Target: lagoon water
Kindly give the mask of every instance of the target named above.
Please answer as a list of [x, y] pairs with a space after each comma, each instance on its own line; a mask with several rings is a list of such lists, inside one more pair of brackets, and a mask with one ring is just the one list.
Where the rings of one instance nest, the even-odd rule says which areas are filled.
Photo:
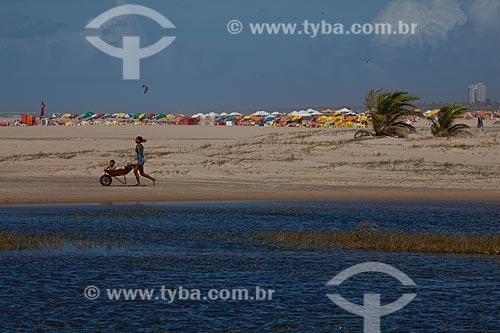
[[[381, 293], [382, 304], [390, 303], [405, 293], [416, 293], [417, 297], [406, 308], [381, 318], [382, 332], [500, 332], [500, 257], [495, 256], [395, 253], [374, 251], [284, 249], [247, 242], [247, 236], [277, 231], [326, 231], [353, 230], [362, 220], [374, 221], [382, 231], [477, 233], [500, 234], [500, 205], [496, 203], [445, 202], [253, 202], [28, 206], [0, 206], [0, 232], [53, 235], [84, 240], [93, 246], [65, 246], [61, 249], [11, 252], [0, 252], [0, 332], [9, 332], [229, 332], [363, 332], [363, 318], [339, 309], [325, 294], [339, 293], [353, 303], [363, 304], [363, 293]], [[168, 289], [200, 290], [205, 295], [210, 289], [259, 288], [275, 290], [271, 300], [176, 300], [170, 303], [167, 299], [135, 300], [109, 300], [106, 288], [155, 288], [155, 296], [163, 285]], [[351, 278], [339, 287], [326, 286], [329, 280], [347, 267], [368, 261], [384, 262], [399, 269], [415, 280], [416, 287], [402, 286], [396, 279], [379, 273], [362, 274]], [[84, 291], [87, 286], [97, 286], [101, 293], [95, 301], [85, 298]]]

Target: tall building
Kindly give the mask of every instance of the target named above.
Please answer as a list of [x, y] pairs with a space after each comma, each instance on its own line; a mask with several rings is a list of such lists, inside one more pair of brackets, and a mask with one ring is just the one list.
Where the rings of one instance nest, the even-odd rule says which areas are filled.
[[481, 82], [476, 84], [470, 85], [468, 87], [469, 104], [484, 103], [486, 103], [487, 95], [487, 89], [485, 84]]

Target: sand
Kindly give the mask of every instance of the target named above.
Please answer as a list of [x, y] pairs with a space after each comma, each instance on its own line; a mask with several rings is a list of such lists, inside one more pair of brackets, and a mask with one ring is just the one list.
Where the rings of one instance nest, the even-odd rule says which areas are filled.
[[[433, 138], [424, 122], [420, 122], [418, 133], [406, 139], [384, 138], [353, 141], [354, 130], [257, 127], [191, 126], [97, 126], [8, 128], [0, 126], [0, 164], [3, 170], [0, 176], [0, 204], [149, 202], [154, 201], [286, 200], [485, 200], [500, 201], [500, 127], [487, 122], [484, 130], [473, 129], [474, 136], [470, 138]], [[136, 187], [133, 172], [128, 175], [128, 185], [123, 185], [116, 181], [108, 188], [97, 183], [109, 159], [115, 159], [120, 166], [134, 160], [134, 138], [138, 135], [145, 137], [146, 172], [157, 178], [156, 187], [147, 179], [142, 180], [143, 187]]]

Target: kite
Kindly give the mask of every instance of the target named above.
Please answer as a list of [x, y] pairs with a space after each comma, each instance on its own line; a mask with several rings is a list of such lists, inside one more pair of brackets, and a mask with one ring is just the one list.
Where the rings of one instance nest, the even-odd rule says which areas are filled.
[[149, 89], [150, 88], [146, 85], [142, 85], [142, 87], [144, 90], [144, 94], [148, 93]]

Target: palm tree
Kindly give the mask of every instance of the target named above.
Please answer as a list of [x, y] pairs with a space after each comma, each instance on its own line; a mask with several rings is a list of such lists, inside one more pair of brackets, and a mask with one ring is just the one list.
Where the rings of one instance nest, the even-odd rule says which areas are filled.
[[420, 112], [416, 111], [413, 102], [419, 100], [419, 98], [404, 91], [384, 92], [379, 89], [374, 89], [368, 93], [365, 100], [365, 104], [367, 109], [366, 114], [371, 117], [374, 132], [364, 130], [360, 130], [355, 133], [355, 138], [366, 136], [379, 136], [406, 137], [408, 133], [416, 132], [415, 128], [411, 125], [405, 122], [404, 118], [410, 116], [421, 116]]
[[448, 106], [441, 108], [436, 117], [431, 118], [432, 123], [431, 130], [432, 134], [436, 137], [443, 137], [462, 136], [473, 135], [469, 130], [469, 126], [465, 124], [454, 124], [454, 121], [462, 116], [462, 115], [468, 108], [460, 104], [456, 104], [452, 106]]

